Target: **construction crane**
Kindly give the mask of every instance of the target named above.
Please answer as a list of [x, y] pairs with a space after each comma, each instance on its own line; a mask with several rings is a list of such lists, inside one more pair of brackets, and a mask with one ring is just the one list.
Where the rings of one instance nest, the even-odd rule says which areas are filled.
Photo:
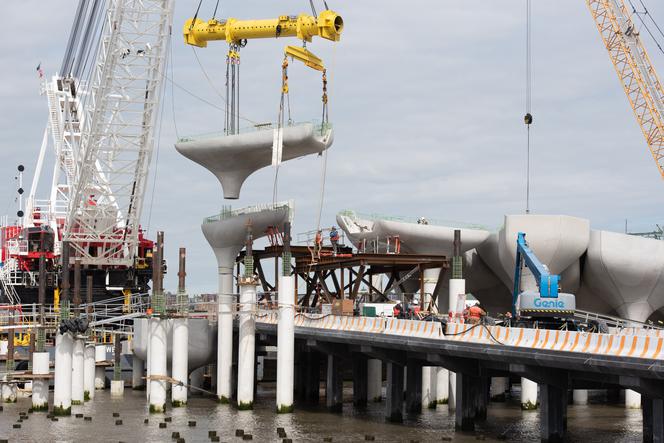
[[640, 126], [662, 178], [664, 178], [664, 91], [653, 65], [644, 46], [634, 23], [623, 0], [586, 0], [593, 18]]
[[[8, 286], [18, 291], [23, 302], [29, 302], [37, 284], [35, 267], [39, 254], [47, 254], [48, 288], [58, 288], [57, 258], [62, 254], [63, 240], [71, 247], [70, 263], [63, 263], [65, 271], [77, 258], [86, 266], [86, 273], [93, 275], [96, 288], [103, 287], [102, 292], [127, 289], [146, 290], [151, 274], [150, 256], [153, 243], [145, 238], [139, 226], [161, 100], [172, 22], [173, 0], [79, 0], [60, 72], [46, 79], [40, 66], [41, 92], [47, 99], [49, 113], [33, 181], [25, 208], [25, 218], [19, 207], [19, 225], [2, 227], [2, 269], [0, 277], [4, 294]], [[49, 145], [55, 154], [49, 199], [40, 200], [36, 197]], [[46, 237], [47, 250], [40, 250], [40, 236]]]
[[[326, 9], [316, 16], [304, 14], [294, 15], [282, 15], [274, 19], [250, 20], [240, 20], [233, 18], [222, 20], [212, 19], [205, 21], [196, 17], [186, 20], [183, 29], [184, 40], [186, 44], [199, 47], [207, 47], [208, 41], [226, 41], [229, 46], [227, 57], [226, 84], [226, 116], [224, 131], [227, 135], [237, 134], [239, 130], [239, 89], [240, 49], [247, 45], [248, 40], [256, 39], [294, 37], [304, 42], [302, 47], [288, 46], [284, 50], [285, 56], [302, 62], [308, 67], [323, 72], [323, 97], [324, 109], [323, 113], [325, 118], [327, 101], [325, 68], [322, 60], [306, 48], [306, 43], [317, 37], [332, 41], [339, 41], [344, 25], [342, 17], [334, 11]], [[287, 60], [282, 65], [283, 70], [282, 83], [282, 109], [283, 107], [283, 96], [288, 93]], [[283, 120], [283, 113], [280, 108], [280, 121]]]
[[173, 10], [173, 0], [110, 0], [104, 19], [105, 25], [89, 87], [90, 98], [84, 111], [86, 124], [82, 131], [79, 171], [75, 177], [64, 230], [64, 238], [72, 247], [71, 259], [80, 258], [83, 265], [133, 267], [139, 244], [139, 226], [160, 107]]

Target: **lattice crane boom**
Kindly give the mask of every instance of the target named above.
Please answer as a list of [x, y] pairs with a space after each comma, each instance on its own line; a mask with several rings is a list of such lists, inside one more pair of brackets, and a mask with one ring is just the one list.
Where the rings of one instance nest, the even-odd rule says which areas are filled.
[[586, 0], [588, 6], [636, 117], [661, 175], [664, 179], [664, 90], [632, 19], [623, 0]]
[[75, 178], [67, 215], [64, 238], [72, 247], [71, 259], [81, 258], [83, 264], [103, 266], [132, 266], [139, 240], [139, 224], [148, 177], [148, 171], [153, 149], [164, 78], [173, 13], [173, 0], [109, 0], [99, 50], [89, 86], [89, 101], [85, 109], [85, 126], [82, 131], [79, 172]]

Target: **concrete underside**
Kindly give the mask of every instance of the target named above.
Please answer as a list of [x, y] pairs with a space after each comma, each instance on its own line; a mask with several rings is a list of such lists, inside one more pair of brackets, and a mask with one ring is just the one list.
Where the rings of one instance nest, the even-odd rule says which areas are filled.
[[[510, 308], [516, 250], [517, 232], [525, 232], [528, 244], [538, 257], [553, 273], [561, 275], [561, 287], [564, 292], [576, 294], [578, 308], [600, 313], [617, 315], [637, 321], [645, 321], [656, 311], [664, 307], [664, 242], [613, 232], [591, 230], [589, 220], [561, 215], [506, 215], [502, 229], [494, 233], [469, 229], [461, 229], [462, 251], [465, 251], [463, 270], [468, 292], [478, 298], [491, 313], [504, 312]], [[363, 239], [374, 239], [378, 236], [399, 235], [404, 244], [403, 252], [444, 254], [450, 256], [453, 227], [448, 227], [381, 220], [367, 220], [357, 219], [344, 212], [337, 215], [337, 222], [356, 246]], [[439, 294], [447, 291], [449, 276], [448, 272], [439, 288]], [[448, 306], [439, 306], [439, 311], [445, 311]]]
[[[188, 337], [188, 367], [192, 369], [198, 368], [206, 364], [214, 362], [214, 350], [216, 349], [217, 341], [216, 327], [210, 325], [208, 319], [196, 318], [190, 318], [188, 324], [189, 328]], [[133, 354], [142, 360], [147, 362], [147, 353], [149, 338], [149, 322], [147, 318], [139, 318], [134, 320], [134, 337], [132, 341], [132, 348]], [[166, 326], [168, 347], [167, 348], [167, 356], [168, 366], [171, 367], [172, 349], [173, 319], [164, 320]]]
[[[272, 160], [273, 130], [258, 130], [253, 132], [234, 135], [213, 137], [196, 140], [178, 142], [175, 146], [179, 153], [204, 167], [214, 174], [220, 182], [226, 199], [235, 199], [239, 198], [241, 188], [246, 178], [254, 172], [271, 164]], [[333, 142], [333, 129], [326, 129], [321, 132], [320, 126], [308, 123], [283, 128], [283, 149], [282, 162], [313, 154], [318, 154], [329, 148]]]

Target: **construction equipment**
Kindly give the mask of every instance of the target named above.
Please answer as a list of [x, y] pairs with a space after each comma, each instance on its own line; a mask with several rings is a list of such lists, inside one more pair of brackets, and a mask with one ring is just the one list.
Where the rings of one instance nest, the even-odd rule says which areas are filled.
[[[74, 19], [60, 73], [45, 79], [40, 64], [38, 68], [43, 94], [47, 97], [49, 116], [24, 217], [20, 207], [18, 224], [4, 224], [2, 244], [2, 287], [11, 286], [17, 289], [23, 302], [35, 301], [24, 297], [26, 290], [35, 290], [38, 283], [36, 276], [36, 253], [47, 254], [48, 288], [58, 288], [58, 273], [67, 271], [76, 258], [86, 267], [86, 274], [94, 276], [95, 293], [97, 297], [128, 289], [145, 291], [151, 276], [153, 242], [144, 237], [140, 222], [150, 163], [155, 140], [171, 31], [173, 0], [80, 0]], [[55, 155], [50, 194], [47, 200], [37, 200], [36, 195], [46, 153], [51, 144]], [[32, 252], [30, 239], [45, 232], [50, 248]], [[60, 272], [56, 267], [62, 252], [62, 241], [67, 241], [71, 248], [70, 263], [63, 263]]]
[[327, 9], [315, 16], [305, 14], [293, 15], [282, 15], [274, 19], [252, 20], [240, 20], [233, 18], [219, 20], [215, 18], [205, 21], [195, 17], [187, 20], [183, 27], [184, 40], [186, 44], [199, 47], [206, 47], [209, 41], [226, 41], [229, 46], [227, 57], [226, 82], [226, 115], [224, 129], [226, 135], [239, 134], [239, 89], [240, 49], [246, 46], [248, 40], [257, 39], [291, 37], [297, 38], [303, 42], [303, 47], [288, 46], [285, 49], [285, 59], [282, 65], [282, 92], [279, 117], [279, 127], [275, 131], [275, 144], [273, 165], [278, 165], [281, 161], [280, 149], [284, 116], [284, 105], [285, 95], [288, 94], [287, 57], [297, 60], [314, 69], [323, 72], [323, 105], [323, 123], [326, 124], [327, 116], [327, 97], [325, 69], [321, 59], [306, 48], [306, 43], [312, 41], [315, 36], [332, 41], [339, 41], [344, 25], [342, 17], [334, 11]]
[[201, 47], [206, 47], [208, 41], [223, 40], [230, 44], [242, 45], [251, 39], [290, 37], [296, 37], [301, 41], [311, 42], [313, 37], [317, 36], [332, 41], [339, 41], [343, 26], [343, 18], [335, 12], [330, 10], [324, 10], [316, 17], [304, 13], [297, 16], [282, 15], [275, 19], [253, 20], [238, 20], [234, 18], [219, 21], [213, 18], [206, 22], [197, 18], [188, 19], [185, 23], [183, 30], [185, 42], [190, 45]]
[[640, 38], [639, 33], [625, 4], [624, 0], [586, 0], [590, 11], [636, 117], [638, 123], [645, 137], [652, 156], [663, 179], [664, 177], [664, 90], [646, 50]]
[[[538, 328], [550, 326], [557, 327], [565, 323], [574, 316], [576, 306], [575, 301], [575, 295], [559, 292], [560, 275], [551, 274], [546, 266], [537, 257], [529, 247], [525, 239], [526, 233], [519, 232], [517, 236], [516, 251], [516, 260], [512, 306], [512, 316], [517, 319], [517, 325], [526, 326], [537, 324]], [[524, 263], [534, 278], [539, 291], [531, 290], [521, 291], [522, 278], [529, 277], [523, 274], [523, 267]]]

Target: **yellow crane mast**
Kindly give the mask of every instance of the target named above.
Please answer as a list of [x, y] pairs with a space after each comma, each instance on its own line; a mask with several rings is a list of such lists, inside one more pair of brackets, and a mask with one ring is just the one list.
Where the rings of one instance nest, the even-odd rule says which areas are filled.
[[664, 179], [664, 90], [646, 50], [642, 43], [637, 30], [623, 0], [586, 0], [588, 6], [639, 124], [661, 175]]

